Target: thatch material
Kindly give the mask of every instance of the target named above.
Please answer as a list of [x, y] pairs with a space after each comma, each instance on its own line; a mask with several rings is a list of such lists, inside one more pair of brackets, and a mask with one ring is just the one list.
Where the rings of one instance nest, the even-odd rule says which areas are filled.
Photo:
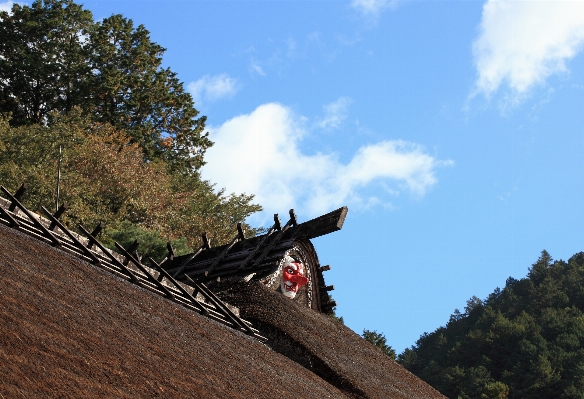
[[441, 394], [398, 364], [344, 325], [328, 316], [307, 309], [277, 293], [266, 289], [258, 282], [233, 285], [220, 294], [223, 299], [239, 307], [242, 317], [252, 322], [268, 340], [267, 344], [276, 351], [296, 361], [334, 385], [347, 394], [357, 398], [410, 398], [414, 399], [443, 398]]
[[[374, 353], [375, 349], [349, 330], [340, 328], [325, 316], [299, 306], [291, 308], [302, 320], [300, 324], [308, 329], [302, 334], [297, 324], [290, 331], [290, 337], [301, 343], [297, 350], [317, 355], [315, 362], [323, 362], [322, 370], [333, 370], [333, 385], [308, 369], [239, 332], [214, 322], [158, 296], [119, 279], [80, 260], [13, 230], [0, 225], [0, 398], [151, 398], [319, 398], [375, 397], [382, 398], [430, 398], [442, 396], [393, 362]], [[280, 323], [283, 304], [274, 292], [264, 312], [277, 311], [272, 324]], [[377, 362], [361, 370], [363, 375], [355, 376], [356, 368], [352, 363]], [[345, 387], [338, 383], [339, 378], [349, 384]], [[366, 388], [362, 384], [373, 384], [378, 388]], [[313, 345], [323, 345], [321, 353]]]

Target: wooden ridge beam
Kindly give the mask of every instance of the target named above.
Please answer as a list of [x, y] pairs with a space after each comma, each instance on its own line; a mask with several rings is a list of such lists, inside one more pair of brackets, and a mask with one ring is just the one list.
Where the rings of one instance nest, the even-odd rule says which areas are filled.
[[348, 208], [345, 206], [321, 216], [303, 223], [299, 224], [295, 227], [290, 229], [288, 234], [295, 238], [304, 237], [310, 239], [325, 235], [342, 229], [346, 216], [348, 212]]
[[[343, 207], [303, 223], [298, 223], [294, 210], [290, 210], [290, 219], [283, 227], [278, 216], [274, 214], [274, 224], [266, 234], [242, 240], [232, 240], [229, 244], [205, 250], [202, 254], [199, 249], [195, 254], [175, 258], [175, 262], [165, 262], [162, 266], [176, 278], [184, 279], [178, 275], [185, 273], [196, 280], [203, 277], [208, 281], [221, 273], [227, 262], [232, 270], [232, 263], [239, 263], [238, 271], [231, 271], [228, 275], [241, 275], [251, 273], [269, 257], [272, 251], [279, 243], [301, 238], [313, 238], [328, 234], [342, 229], [348, 211], [348, 207]], [[238, 262], [235, 258], [227, 253], [233, 253], [237, 257], [239, 253], [246, 253], [245, 258]], [[197, 260], [193, 261], [193, 255], [197, 256]]]

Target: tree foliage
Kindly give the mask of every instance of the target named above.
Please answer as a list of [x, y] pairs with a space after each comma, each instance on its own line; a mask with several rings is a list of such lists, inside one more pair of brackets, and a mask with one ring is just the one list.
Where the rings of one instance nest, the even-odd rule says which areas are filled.
[[[330, 312], [328, 312], [329, 317], [330, 317], [335, 320], [344, 325], [344, 320], [343, 316], [338, 316], [336, 312], [337, 312], [337, 307], [335, 304], [330, 310]], [[328, 301], [330, 303], [336, 303], [336, 302], [333, 297], [330, 293], [327, 293]]]
[[584, 253], [578, 253], [567, 261], [554, 261], [547, 252], [543, 251], [537, 262], [532, 265], [526, 278], [517, 280], [510, 277], [503, 289], [496, 289], [484, 302], [475, 297], [469, 299], [464, 313], [454, 314], [446, 325], [429, 334], [422, 335], [416, 344], [399, 355], [398, 359], [404, 366], [451, 398], [551, 398], [583, 398], [584, 392]]
[[[104, 241], [112, 245], [114, 239], [126, 242], [131, 234], [141, 236], [148, 253], [159, 255], [165, 251], [165, 239], [178, 240], [176, 245], [198, 245], [202, 232], [208, 232], [216, 245], [227, 242], [235, 235], [235, 225], [262, 208], [252, 203], [253, 195], [225, 195], [224, 191], [215, 192], [213, 184], [200, 178], [198, 168], [202, 165], [205, 151], [212, 143], [205, 132], [205, 117], [199, 116], [191, 96], [184, 91], [183, 84], [169, 68], [162, 68], [163, 47], [153, 42], [144, 26], [135, 27], [132, 21], [120, 15], [113, 15], [100, 21], [94, 21], [91, 12], [71, 0], [35, 0], [31, 6], [15, 3], [10, 13], [0, 11], [0, 182], [14, 192], [23, 181], [30, 184], [24, 203], [33, 210], [42, 205], [54, 209], [57, 166], [63, 149], [62, 162], [61, 201], [67, 202], [68, 210], [63, 220], [70, 229], [80, 223], [90, 228], [102, 220], [107, 226]], [[251, 236], [256, 231], [244, 224]]]
[[[251, 203], [253, 196], [243, 194], [226, 196], [222, 191], [215, 192], [212, 184], [199, 178], [198, 174], [192, 173], [182, 177], [168, 170], [163, 161], [144, 161], [139, 144], [131, 142], [126, 134], [109, 125], [92, 122], [78, 111], [73, 110], [68, 117], [61, 117], [57, 114], [49, 114], [52, 121], [49, 126], [35, 125], [11, 127], [6, 119], [0, 120], [0, 182], [14, 192], [22, 182], [28, 182], [30, 187], [23, 202], [31, 209], [36, 209], [41, 205], [54, 210], [57, 167], [59, 156], [59, 145], [63, 147], [62, 166], [61, 201], [67, 203], [68, 210], [63, 219], [66, 225], [73, 229], [80, 223], [90, 228], [102, 221], [114, 231], [126, 221], [168, 239], [185, 238], [190, 246], [198, 245], [202, 232], [208, 232], [216, 243], [226, 243], [236, 234], [235, 224], [244, 221], [249, 215], [261, 209], [258, 205]], [[256, 231], [244, 224], [251, 235]]]
[[88, 62], [89, 52], [84, 42], [93, 23], [91, 13], [70, 1], [35, 1], [31, 7], [14, 3], [11, 15], [5, 12], [0, 12], [0, 112], [12, 114], [11, 125], [16, 126], [27, 124], [41, 124], [51, 111], [57, 110], [66, 112], [88, 100], [88, 78], [90, 74], [90, 67]]
[[375, 346], [382, 352], [390, 357], [395, 360], [396, 356], [396, 352], [392, 348], [391, 346], [387, 345], [387, 341], [385, 336], [381, 333], [377, 333], [377, 331], [372, 331], [365, 329], [363, 331], [362, 337], [366, 340], [370, 342]]
[[138, 143], [146, 160], [163, 159], [172, 169], [188, 174], [202, 165], [204, 152], [212, 144], [204, 130], [206, 117], [199, 117], [193, 101], [173, 71], [161, 67], [164, 48], [150, 40], [149, 33], [142, 25], [134, 28], [133, 21], [116, 14], [94, 23], [91, 12], [70, 0], [37, 0], [30, 6], [13, 4], [12, 13], [0, 12], [0, 113], [11, 113], [11, 126], [17, 126], [49, 123], [49, 116], [54, 110], [66, 116], [77, 106], [95, 122], [111, 125], [129, 135], [134, 143]]
[[[145, 229], [126, 220], [114, 225], [112, 228], [108, 229], [108, 233], [102, 243], [112, 249], [116, 249], [114, 243], [117, 242], [125, 248], [129, 248], [138, 239], [139, 243], [138, 253], [143, 263], [148, 264], [148, 258], [151, 258], [158, 262], [165, 258], [168, 253], [167, 244], [168, 240], [161, 236], [159, 232]], [[193, 251], [189, 246], [185, 237], [181, 237], [170, 242], [176, 255], [184, 255]]]

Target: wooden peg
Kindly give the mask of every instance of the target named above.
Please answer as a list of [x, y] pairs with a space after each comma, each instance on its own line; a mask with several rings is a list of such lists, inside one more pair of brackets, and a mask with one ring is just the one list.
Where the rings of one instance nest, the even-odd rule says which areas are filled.
[[[23, 183], [21, 186], [13, 196], [15, 199], [19, 201], [23, 194], [24, 194], [28, 187], [28, 183]], [[16, 203], [13, 202], [9, 207], [9, 211], [14, 211], [16, 207]]]
[[245, 232], [243, 230], [242, 223], [237, 223], [238, 239], [241, 241], [245, 239]]
[[335, 301], [330, 301], [321, 306], [321, 309], [323, 313], [330, 313], [334, 310], [332, 309], [337, 306], [337, 302]]
[[[105, 225], [103, 222], [100, 222], [91, 233], [88, 233], [91, 237], [96, 238], [100, 232], [101, 232]], [[87, 246], [87, 248], [92, 249], [94, 244], [92, 240], [89, 240], [89, 242]], [[80, 224], [80, 227], [84, 232], [85, 228], [84, 230]]]
[[[139, 239], [136, 239], [126, 251], [126, 252], [131, 255], [136, 257], [135, 258], [139, 260], [137, 249], [140, 243]], [[122, 262], [124, 266], [128, 265], [131, 259], [126, 256], [123, 262]]]
[[[67, 204], [65, 203], [63, 203], [57, 210], [53, 215], [53, 216], [55, 219], [59, 219], [63, 214], [67, 208]], [[50, 225], [48, 229], [52, 231], [57, 225], [57, 223], [53, 221]]]
[[211, 247], [211, 241], [208, 237], [206, 232], [202, 234], [203, 247], [206, 249], [210, 249]]
[[281, 231], [282, 227], [280, 218], [279, 218], [278, 214], [274, 214], [274, 228], [279, 231]]
[[324, 305], [322, 306], [325, 308], [329, 308], [333, 309], [332, 308], [337, 306], [338, 305], [336, 301], [333, 300], [333, 301], [328, 302]]
[[172, 261], [174, 259], [175, 253], [174, 249], [170, 241], [168, 241], [167, 244], [168, 255], [167, 256], [168, 260]]
[[25, 191], [28, 189], [28, 183], [23, 183], [21, 186], [14, 195], [15, 198], [19, 200], [20, 200]]
[[102, 230], [105, 226], [104, 222], [100, 222], [94, 229], [91, 233], [91, 237], [92, 235], [95, 239], [97, 236]]
[[140, 244], [140, 240], [138, 239], [136, 239], [127, 250], [128, 254], [129, 253], [135, 252]]
[[298, 225], [297, 218], [296, 213], [295, 215], [294, 209], [290, 209], [289, 212], [290, 217], [291, 221], [290, 223], [292, 226], [296, 226]]
[[68, 206], [67, 203], [63, 203], [53, 215], [54, 218], [58, 219], [63, 215], [66, 210]]

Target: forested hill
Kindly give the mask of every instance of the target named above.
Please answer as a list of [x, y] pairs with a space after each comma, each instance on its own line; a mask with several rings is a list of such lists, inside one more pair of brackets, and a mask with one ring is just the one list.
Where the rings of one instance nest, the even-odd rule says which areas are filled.
[[399, 357], [399, 361], [409, 370], [451, 398], [518, 398], [551, 399], [584, 397], [584, 252], [574, 255], [567, 261], [554, 261], [546, 251], [542, 251], [540, 258], [529, 270], [527, 277], [519, 280], [509, 277], [503, 290], [497, 288], [484, 302], [474, 296], [468, 301], [464, 314], [456, 310], [446, 325], [429, 334], [424, 334], [411, 349], [406, 349]]

